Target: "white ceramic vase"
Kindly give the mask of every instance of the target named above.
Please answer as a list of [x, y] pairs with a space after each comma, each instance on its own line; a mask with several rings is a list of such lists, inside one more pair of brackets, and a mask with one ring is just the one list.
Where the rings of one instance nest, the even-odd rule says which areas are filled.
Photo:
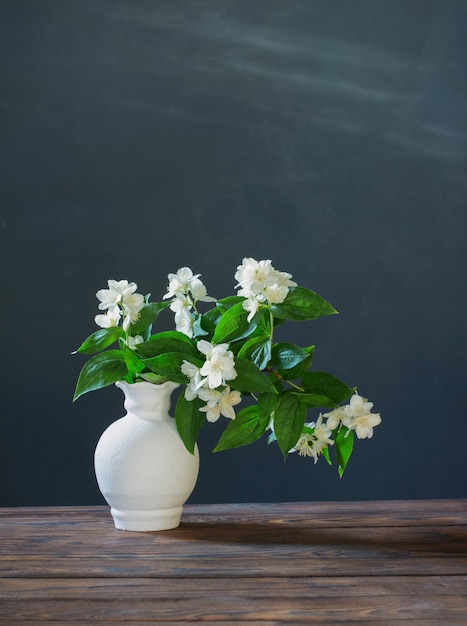
[[136, 531], [154, 531], [171, 529], [179, 525], [184, 504], [195, 487], [199, 469], [199, 453], [196, 445], [194, 455], [187, 451], [177, 431], [174, 419], [169, 414], [171, 393], [179, 386], [171, 381], [160, 385], [144, 382], [130, 384], [120, 381], [115, 385], [124, 391], [126, 415], [111, 424], [101, 436], [95, 451], [95, 469], [97, 481], [102, 494], [110, 506], [116, 529]]

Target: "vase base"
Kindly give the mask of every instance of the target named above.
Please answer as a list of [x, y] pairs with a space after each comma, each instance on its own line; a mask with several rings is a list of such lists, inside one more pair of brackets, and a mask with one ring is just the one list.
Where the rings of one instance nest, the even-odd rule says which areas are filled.
[[156, 531], [173, 529], [180, 525], [180, 520], [183, 509], [183, 505], [171, 508], [158, 510], [119, 510], [111, 507], [111, 512], [114, 522], [116, 528], [120, 530], [135, 531]]

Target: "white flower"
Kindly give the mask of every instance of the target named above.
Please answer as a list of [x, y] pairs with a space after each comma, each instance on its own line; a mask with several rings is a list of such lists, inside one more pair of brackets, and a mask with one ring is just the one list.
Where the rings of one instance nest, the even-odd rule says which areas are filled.
[[206, 288], [199, 278], [200, 274], [194, 275], [191, 269], [187, 267], [183, 267], [178, 270], [176, 274], [168, 274], [169, 283], [168, 290], [162, 299], [166, 299], [174, 297], [186, 296], [189, 292], [195, 301], [200, 301], [211, 302], [216, 300], [209, 296], [208, 297]]
[[181, 293], [176, 295], [174, 299], [171, 303], [169, 307], [172, 311], [176, 313], [180, 312], [185, 309], [191, 311], [192, 305], [193, 307], [193, 302], [191, 298], [186, 294]]
[[241, 395], [239, 391], [231, 391], [230, 387], [226, 386], [223, 391], [219, 391], [212, 389], [200, 389], [197, 396], [208, 403], [199, 410], [206, 413], [206, 419], [210, 422], [216, 422], [221, 414], [225, 417], [233, 420], [236, 416], [233, 407], [241, 402]]
[[271, 285], [274, 281], [271, 281], [271, 274], [275, 271], [270, 260], [263, 260], [259, 262], [252, 258], [244, 258], [241, 265], [237, 267], [237, 271], [234, 276], [238, 283], [237, 287], [241, 286], [242, 288], [250, 291], [255, 295], [263, 291], [264, 288]]
[[123, 325], [124, 330], [128, 330], [129, 326], [133, 323], [137, 321], [139, 317], [141, 309], [145, 306], [145, 302], [144, 298], [141, 294], [133, 293], [125, 296], [123, 300], [122, 306], [124, 314], [124, 318]]
[[130, 283], [126, 280], [117, 281], [113, 280], [108, 280], [108, 285], [109, 289], [101, 289], [96, 293], [96, 297], [100, 300], [99, 309], [104, 310], [114, 307], [126, 299], [130, 295], [136, 291], [137, 286], [134, 282]]
[[314, 425], [314, 434], [317, 439], [322, 442], [329, 445], [333, 445], [334, 443], [332, 439], [330, 439], [332, 432], [327, 423], [323, 423], [323, 416], [324, 415], [320, 414], [317, 421]]
[[324, 442], [317, 439], [313, 437], [313, 435], [304, 432], [300, 438], [295, 446], [290, 452], [298, 452], [299, 456], [308, 456], [314, 458], [314, 463], [316, 464], [318, 460], [319, 455], [326, 446]]
[[106, 314], [100, 314], [94, 317], [95, 323], [99, 326], [103, 328], [109, 328], [118, 326], [120, 320], [121, 314], [118, 306], [114, 306], [109, 308]]
[[194, 334], [194, 320], [192, 315], [189, 309], [182, 307], [175, 315], [174, 321], [175, 319], [176, 330], [192, 338]]
[[190, 380], [185, 390], [185, 396], [186, 400], [191, 401], [195, 399], [198, 396], [199, 390], [202, 386], [204, 381], [200, 373], [200, 369], [196, 366], [190, 362], [185, 360], [182, 365], [181, 368], [182, 373], [186, 375]]
[[190, 268], [184, 267], [178, 270], [176, 274], [172, 274], [172, 273], [168, 275], [169, 283], [168, 287], [167, 292], [162, 299], [167, 299], [179, 295], [186, 294], [189, 290], [189, 286], [191, 281], [199, 276], [199, 274], [195, 276]]
[[195, 301], [210, 302], [214, 302], [217, 300], [212, 297], [207, 295], [207, 290], [205, 286], [202, 281], [197, 278], [191, 282], [189, 290], [192, 296]]
[[181, 369], [182, 373], [186, 375], [190, 380], [196, 377], [199, 373], [199, 369], [197, 366], [190, 362], [186, 360], [184, 360], [182, 364]]
[[144, 340], [142, 336], [138, 335], [134, 336], [128, 336], [127, 339], [127, 343], [128, 347], [132, 350], [135, 350], [137, 345], [143, 342]]
[[316, 422], [305, 423], [305, 427], [309, 429], [313, 429], [313, 432], [303, 432], [296, 445], [289, 451], [290, 453], [298, 451], [299, 455], [313, 457], [315, 465], [321, 452], [329, 445], [333, 445], [334, 441], [330, 438], [332, 433], [328, 427], [327, 423], [323, 423], [323, 416], [321, 413]]
[[237, 377], [233, 353], [228, 348], [228, 344], [226, 343], [215, 345], [205, 340], [202, 340], [197, 343], [197, 347], [200, 352], [206, 356], [206, 360], [200, 371], [201, 375], [206, 378], [206, 385], [211, 389], [215, 389], [226, 382]]
[[352, 419], [349, 426], [350, 430], [355, 430], [358, 439], [371, 438], [373, 435], [373, 428], [381, 423], [381, 418], [379, 414], [364, 413]]
[[374, 403], [369, 402], [366, 398], [361, 397], [357, 392], [351, 398], [349, 404], [344, 407], [344, 411], [347, 417], [353, 418], [365, 413], [370, 413]]
[[143, 295], [136, 293], [126, 295], [123, 299], [123, 307], [124, 311], [129, 312], [133, 314], [138, 314], [145, 305], [145, 300]]
[[336, 429], [340, 424], [340, 423], [347, 419], [344, 411], [342, 407], [340, 407], [330, 412], [323, 414], [327, 419], [327, 427], [332, 431]]
[[190, 297], [184, 294], [178, 294], [174, 299], [170, 305], [170, 309], [175, 312], [175, 320], [176, 330], [192, 338], [194, 333], [194, 320], [192, 314], [192, 307], [193, 303]]
[[264, 291], [264, 295], [268, 302], [272, 304], [279, 304], [283, 302], [288, 295], [289, 289], [287, 286], [274, 283], [273, 285], [266, 287]]
[[247, 322], [250, 322], [256, 313], [260, 305], [260, 301], [257, 297], [252, 294], [248, 294], [247, 298], [243, 303], [243, 308], [250, 313], [247, 318]]
[[274, 270], [274, 282], [280, 287], [292, 287], [297, 286], [297, 283], [291, 280], [292, 276], [290, 273], [284, 272], [278, 270]]

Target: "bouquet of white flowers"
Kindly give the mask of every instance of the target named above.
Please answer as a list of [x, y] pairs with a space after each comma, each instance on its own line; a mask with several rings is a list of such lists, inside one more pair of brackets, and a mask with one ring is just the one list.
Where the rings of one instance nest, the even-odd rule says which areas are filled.
[[[209, 295], [198, 274], [185, 267], [168, 276], [169, 282], [167, 292], [159, 302], [150, 302], [149, 297], [136, 293], [137, 286], [135, 282], [108, 280], [108, 288], [97, 291], [100, 313], [94, 318], [100, 328], [86, 339], [76, 352], [94, 354], [81, 370], [74, 397], [112, 384], [120, 380], [132, 383], [144, 381], [156, 384], [171, 381], [186, 386], [176, 402], [175, 419], [178, 431], [187, 449], [192, 453], [203, 421], [214, 422], [222, 415], [230, 420], [213, 451], [219, 451], [250, 444], [266, 434], [269, 442], [276, 441], [284, 457], [295, 450], [302, 456], [313, 457], [315, 464], [321, 455], [331, 464], [330, 449], [335, 451], [339, 474], [342, 475], [352, 452], [355, 432], [358, 439], [372, 438], [374, 427], [381, 422], [380, 415], [371, 412], [373, 405], [342, 381], [328, 373], [311, 370], [314, 346], [301, 347], [291, 343], [274, 341], [274, 329], [287, 320], [303, 321], [337, 313], [335, 309], [317, 293], [296, 284], [289, 273], [276, 270], [270, 261], [245, 258], [235, 273], [237, 294], [217, 300]], [[168, 307], [174, 314], [175, 329], [153, 333], [153, 326], [160, 313]], [[307, 422], [307, 416], [310, 409], [318, 412], [316, 420]], [[201, 313], [199, 303], [210, 303], [208, 310]], [[246, 397], [247, 405], [236, 413], [235, 409]]]

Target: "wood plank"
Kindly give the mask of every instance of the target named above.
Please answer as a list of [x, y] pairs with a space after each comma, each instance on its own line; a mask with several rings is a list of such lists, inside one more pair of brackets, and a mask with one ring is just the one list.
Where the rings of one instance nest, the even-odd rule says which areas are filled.
[[93, 532], [78, 528], [64, 530], [59, 526], [37, 526], [32, 529], [3, 529], [4, 540], [0, 548], [0, 575], [21, 577], [36, 576], [120, 576], [124, 570], [127, 576], [175, 577], [186, 576], [209, 577], [215, 572], [220, 576], [310, 576], [318, 574], [328, 576], [344, 573], [351, 576], [370, 574], [376, 575], [423, 574], [428, 567], [433, 574], [467, 574], [467, 526], [421, 526], [367, 527], [363, 533], [360, 526], [324, 529], [293, 527], [281, 520], [274, 525], [249, 524], [186, 523], [178, 529], [161, 533], [134, 533], [117, 531], [111, 523]]
[[[335, 619], [325, 616], [325, 621], [320, 617], [316, 618], [307, 618], [307, 621], [299, 621], [292, 619], [281, 621], [277, 619], [267, 620], [235, 620], [225, 619], [210, 621], [218, 626], [237, 626], [241, 623], [249, 624], [247, 626], [281, 626], [286, 623], [289, 626], [303, 626], [304, 623], [313, 624], [326, 624], [326, 626], [342, 626], [342, 624], [350, 624], [357, 626], [362, 623], [359, 619], [355, 620], [340, 616]], [[466, 622], [463, 618], [456, 617], [452, 618], [443, 618], [442, 622], [438, 619], [425, 618], [421, 621], [417, 618], [413, 620], [411, 618], [403, 619], [387, 619], [383, 618], [376, 620], [371, 620], [367, 623], [379, 626], [420, 626], [466, 626]], [[199, 623], [199, 620], [195, 622], [189, 619], [185, 620], [170, 620], [156, 621], [152, 619], [143, 621], [131, 619], [121, 623], [133, 626], [147, 626], [152, 623], [165, 624], [172, 626], [185, 626], [189, 624]], [[12, 620], [3, 623], [0, 617], [0, 623], [7, 624], [13, 626], [20, 624], [27, 624], [27, 626], [58, 626], [59, 622], [54, 619], [43, 618], [24, 621]], [[103, 619], [96, 622], [99, 626], [114, 626], [119, 622]], [[77, 619], [69, 623], [81, 623], [89, 625], [89, 621]]]
[[[247, 521], [251, 523], [274, 524], [280, 521], [293, 525], [299, 525], [306, 521], [307, 525], [321, 527], [353, 525], [357, 520], [361, 526], [384, 526], [405, 525], [416, 522], [418, 526], [438, 524], [465, 524], [467, 517], [467, 499], [451, 500], [380, 501], [358, 502], [312, 502], [290, 503], [185, 505], [182, 522], [202, 523], [208, 519], [212, 523], [236, 522]], [[65, 524], [74, 526], [88, 523], [93, 526], [111, 521], [110, 512], [107, 506], [64, 507], [24, 507], [0, 509], [0, 527], [20, 523], [25, 526], [30, 525]]]
[[92, 564], [77, 560], [66, 564], [52, 560], [34, 561], [24, 572], [24, 567], [13, 564], [9, 567], [5, 567], [2, 576], [43, 578], [50, 577], [119, 577], [124, 573], [126, 577], [179, 578], [195, 577], [201, 579], [216, 576], [227, 578], [244, 577], [285, 576], [295, 578], [317, 575], [331, 577], [343, 574], [353, 577], [368, 575], [398, 576], [402, 574], [423, 576], [427, 572], [436, 575], [450, 576], [455, 575], [465, 575], [467, 570], [465, 562], [454, 559], [440, 563], [438, 559], [418, 559], [416, 563], [407, 564], [407, 559], [395, 559], [388, 563], [368, 562], [361, 562], [354, 564], [348, 560], [343, 562], [341, 556], [321, 563], [316, 562], [307, 567], [296, 566], [301, 562], [288, 563], [286, 557], [282, 560], [275, 559], [272, 564], [266, 558], [256, 561], [253, 557], [243, 564], [236, 563], [229, 569], [222, 560], [209, 559], [206, 563], [200, 560], [188, 563], [186, 559], [175, 559], [171, 561], [145, 560], [135, 565], [127, 559], [122, 559]]
[[467, 498], [456, 500], [381, 501], [355, 502], [305, 502], [258, 504], [231, 504], [217, 505], [194, 505], [185, 507], [183, 521], [202, 523], [209, 516], [217, 523], [246, 520], [250, 523], [274, 524], [280, 522], [299, 526], [304, 522], [313, 527], [327, 527], [336, 525], [340, 527], [351, 526], [357, 521], [364, 527], [374, 525], [383, 526], [406, 525], [416, 522], [418, 526], [437, 524], [465, 524], [467, 517]]
[[35, 555], [50, 554], [51, 549], [63, 556], [86, 553], [87, 549], [103, 551], [110, 549], [114, 555], [124, 554], [130, 549], [135, 556], [157, 549], [159, 554], [171, 553], [180, 545], [185, 549], [192, 547], [196, 553], [203, 543], [203, 553], [224, 549], [235, 551], [243, 545], [255, 546], [260, 552], [266, 545], [268, 549], [280, 550], [280, 546], [288, 546], [292, 549], [296, 546], [339, 546], [351, 549], [355, 546], [369, 550], [373, 548], [396, 550], [409, 548], [411, 552], [446, 552], [467, 556], [467, 525], [459, 526], [451, 525], [423, 526], [367, 527], [363, 533], [360, 526], [322, 529], [301, 526], [291, 527], [283, 522], [266, 526], [241, 522], [221, 525], [209, 522], [201, 524], [186, 523], [177, 529], [157, 533], [125, 532], [116, 530], [112, 525], [90, 532], [85, 529], [74, 529], [58, 527], [22, 528], [1, 529], [0, 555], [34, 552]]
[[416, 620], [421, 624], [425, 618], [438, 619], [440, 624], [446, 619], [464, 619], [467, 611], [467, 601], [459, 596], [439, 596], [433, 595], [415, 598], [405, 595], [377, 596], [362, 596], [356, 600], [347, 596], [325, 597], [284, 597], [280, 595], [265, 600], [257, 595], [232, 598], [226, 593], [209, 597], [191, 598], [183, 594], [177, 598], [139, 598], [135, 601], [119, 597], [87, 599], [85, 604], [81, 598], [61, 599], [50, 597], [38, 600], [8, 599], [1, 602], [1, 622], [8, 623], [38, 619], [55, 620], [61, 624], [80, 621], [94, 624], [104, 620], [119, 623], [135, 620], [158, 622], [181, 621], [206, 621], [233, 620], [242, 621], [259, 620], [294, 621], [303, 623], [336, 621], [364, 623], [390, 619], [399, 621]]
[[308, 596], [312, 597], [331, 598], [343, 596], [356, 598], [371, 596], [404, 595], [413, 597], [440, 596], [467, 596], [467, 576], [402, 576], [397, 577], [377, 576], [363, 576], [358, 578], [338, 576], [330, 578], [320, 577], [298, 578], [206, 578], [201, 580], [193, 578], [179, 579], [131, 578], [122, 577], [118, 578], [28, 579], [0, 578], [0, 601], [14, 597], [24, 600], [51, 597], [59, 599], [68, 599], [85, 598], [90, 600], [103, 597], [110, 598], [115, 597], [126, 598], [136, 601], [141, 598], [177, 598], [182, 595], [193, 598], [204, 598], [228, 593], [231, 598], [241, 598], [247, 596], [268, 599], [279, 596], [291, 598]]

